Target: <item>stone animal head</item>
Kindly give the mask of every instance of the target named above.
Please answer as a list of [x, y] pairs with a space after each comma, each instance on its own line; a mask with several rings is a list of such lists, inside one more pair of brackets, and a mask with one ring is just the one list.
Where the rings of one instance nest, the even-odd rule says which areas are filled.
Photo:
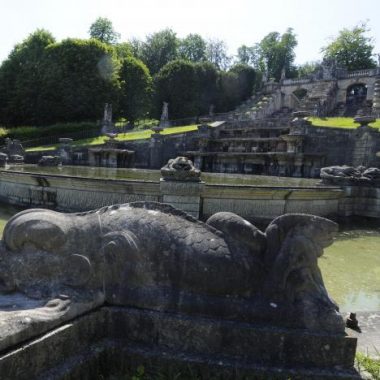
[[91, 240], [87, 239], [78, 227], [79, 220], [75, 219], [69, 214], [63, 214], [48, 210], [40, 209], [24, 211], [11, 218], [4, 229], [3, 238], [0, 249], [0, 292], [20, 291], [32, 297], [39, 298], [54, 295], [79, 287], [94, 287], [99, 281], [94, 272], [97, 265], [89, 253], [95, 249], [97, 239], [95, 234]]

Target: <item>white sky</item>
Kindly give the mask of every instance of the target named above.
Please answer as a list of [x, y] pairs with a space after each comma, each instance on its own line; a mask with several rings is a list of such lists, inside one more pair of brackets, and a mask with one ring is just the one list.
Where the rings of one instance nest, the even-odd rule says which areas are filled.
[[374, 53], [380, 53], [380, 0], [0, 0], [0, 62], [7, 57], [14, 45], [21, 41], [38, 28], [48, 29], [58, 41], [68, 37], [87, 38], [90, 25], [99, 17], [108, 17], [113, 23], [115, 30], [121, 34], [121, 42], [134, 37], [142, 39], [147, 35], [167, 27], [172, 28], [180, 38], [190, 33], [198, 33], [207, 38], [222, 38], [227, 44], [231, 54], [236, 54], [236, 48], [243, 44], [250, 46], [259, 41], [267, 34], [272, 31], [284, 32], [287, 27], [293, 27], [298, 39], [296, 63], [320, 59], [320, 48], [328, 43], [328, 37], [336, 35], [343, 27], [351, 27], [362, 21], [368, 20], [368, 25], [371, 29], [370, 35], [376, 39]]

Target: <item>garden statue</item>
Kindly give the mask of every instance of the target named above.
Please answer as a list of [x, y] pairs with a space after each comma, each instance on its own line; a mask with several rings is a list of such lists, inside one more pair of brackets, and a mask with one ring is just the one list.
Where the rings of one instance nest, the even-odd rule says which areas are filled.
[[[263, 232], [239, 216], [228, 212], [216, 213], [204, 223], [168, 205], [151, 202], [137, 202], [121, 205], [115, 205], [84, 213], [66, 214], [44, 209], [32, 209], [21, 212], [9, 220], [5, 228], [0, 251], [0, 321], [3, 317], [1, 302], [14, 305], [5, 316], [9, 320], [13, 314], [14, 329], [25, 329], [18, 318], [29, 318], [34, 325], [66, 320], [105, 303], [187, 315], [207, 316], [243, 322], [264, 323], [269, 325], [343, 334], [344, 323], [336, 305], [327, 294], [317, 262], [325, 247], [331, 244], [338, 225], [328, 219], [304, 214], [287, 214], [274, 219]], [[0, 323], [0, 336], [11, 327]]]

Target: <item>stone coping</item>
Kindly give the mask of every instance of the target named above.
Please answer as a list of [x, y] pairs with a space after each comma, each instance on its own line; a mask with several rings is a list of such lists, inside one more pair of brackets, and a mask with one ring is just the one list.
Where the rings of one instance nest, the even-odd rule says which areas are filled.
[[[126, 183], [130, 182], [135, 183], [142, 183], [159, 184], [161, 179], [156, 181], [152, 180], [134, 179], [129, 179], [102, 178], [78, 176], [61, 174], [49, 174], [33, 172], [0, 169], [0, 173], [8, 173], [13, 175], [22, 176], [44, 177], [51, 178], [60, 178], [73, 179], [83, 181], [95, 181], [99, 182], [110, 181], [114, 183]], [[201, 181], [208, 187], [216, 187], [248, 188], [272, 189], [279, 190], [277, 189], [306, 190], [316, 190], [320, 191], [329, 190], [341, 190], [341, 186], [327, 185], [306, 186], [288, 185], [262, 185], [240, 184], [233, 184], [213, 183]], [[229, 174], [227, 173], [217, 173], [224, 176]], [[282, 178], [288, 178], [287, 176]]]

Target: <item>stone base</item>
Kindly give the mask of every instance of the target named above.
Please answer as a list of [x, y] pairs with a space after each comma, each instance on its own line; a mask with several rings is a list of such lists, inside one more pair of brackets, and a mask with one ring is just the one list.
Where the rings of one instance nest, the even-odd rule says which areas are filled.
[[197, 318], [130, 308], [103, 307], [52, 331], [17, 348], [12, 347], [0, 357], [1, 380], [46, 379], [83, 379], [108, 378], [112, 375], [127, 377], [136, 374], [139, 366], [143, 366], [146, 378], [153, 379], [158, 378], [173, 379], [181, 373], [182, 378], [221, 379], [361, 379], [353, 369], [353, 364], [356, 345], [356, 338], [309, 333], [297, 330], [282, 329], [203, 318]]

